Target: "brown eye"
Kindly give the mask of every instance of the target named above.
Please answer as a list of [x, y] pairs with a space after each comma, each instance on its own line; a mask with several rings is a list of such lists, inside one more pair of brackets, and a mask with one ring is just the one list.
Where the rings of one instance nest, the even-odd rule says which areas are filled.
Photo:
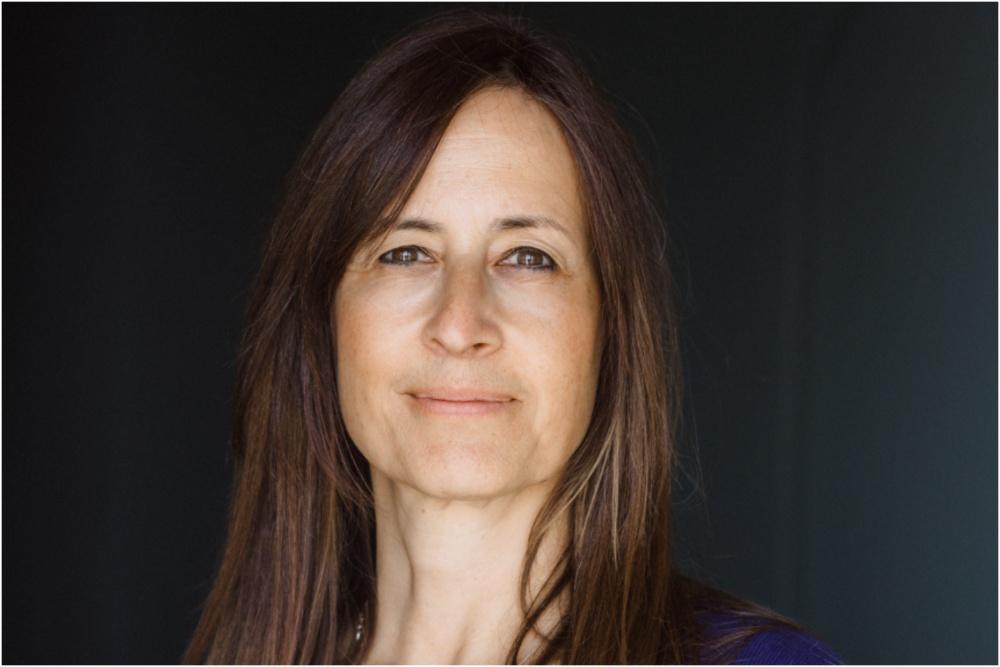
[[554, 270], [556, 267], [554, 262], [549, 255], [536, 249], [528, 247], [519, 247], [510, 253], [507, 257], [521, 258], [514, 261], [514, 266], [531, 270]]
[[404, 247], [396, 248], [385, 253], [378, 258], [379, 262], [384, 264], [401, 265], [406, 266], [418, 262], [418, 256], [425, 251], [415, 246], [406, 246]]

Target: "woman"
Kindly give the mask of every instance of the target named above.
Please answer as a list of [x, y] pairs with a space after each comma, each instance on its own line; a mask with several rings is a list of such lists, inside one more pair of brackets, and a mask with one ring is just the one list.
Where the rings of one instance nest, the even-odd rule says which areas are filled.
[[668, 500], [681, 391], [677, 329], [666, 262], [666, 240], [638, 154], [589, 80], [561, 48], [517, 20], [463, 9], [429, 19], [363, 67], [324, 119], [293, 172], [258, 277], [239, 358], [234, 440], [237, 467], [227, 543], [219, 573], [184, 661], [236, 663], [501, 663], [676, 663], [742, 661], [836, 661], [834, 654], [779, 615], [687, 579], [671, 569]]

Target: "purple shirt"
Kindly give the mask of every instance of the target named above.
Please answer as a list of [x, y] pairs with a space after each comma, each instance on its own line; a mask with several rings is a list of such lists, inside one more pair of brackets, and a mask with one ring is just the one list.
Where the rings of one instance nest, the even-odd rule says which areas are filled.
[[[748, 640], [737, 655], [732, 664], [745, 665], [770, 664], [843, 664], [841, 658], [827, 645], [820, 640], [808, 634], [790, 629], [765, 629]], [[701, 616], [707, 627], [708, 634], [714, 636], [751, 622], [744, 618], [729, 615], [714, 613]]]

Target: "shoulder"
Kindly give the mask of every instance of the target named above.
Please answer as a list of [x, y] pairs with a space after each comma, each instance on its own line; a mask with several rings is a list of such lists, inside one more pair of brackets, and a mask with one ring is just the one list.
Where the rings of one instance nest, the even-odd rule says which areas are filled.
[[844, 664], [839, 656], [827, 645], [818, 639], [804, 632], [785, 628], [763, 630], [752, 636], [743, 647], [733, 664], [745, 665], [768, 664]]
[[[769, 624], [768, 619], [736, 614], [715, 612], [702, 615], [703, 629], [709, 639], [729, 639], [735, 643], [723, 642], [717, 645], [720, 649], [727, 646], [735, 651], [724, 655], [733, 656], [724, 662], [741, 665], [772, 664], [843, 664], [841, 658], [825, 643], [794, 625]], [[716, 662], [724, 653], [710, 651], [703, 657], [705, 662]]]

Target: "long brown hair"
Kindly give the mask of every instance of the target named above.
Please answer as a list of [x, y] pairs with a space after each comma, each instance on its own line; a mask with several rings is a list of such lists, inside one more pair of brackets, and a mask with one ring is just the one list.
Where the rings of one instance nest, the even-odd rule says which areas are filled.
[[[289, 176], [250, 302], [238, 359], [233, 428], [235, 471], [227, 538], [216, 580], [183, 661], [187, 663], [349, 663], [363, 660], [371, 633], [356, 641], [355, 628], [363, 613], [369, 628], [375, 626], [375, 536], [370, 470], [346, 432], [339, 410], [332, 300], [348, 261], [359, 246], [385, 232], [412, 192], [451, 118], [466, 98], [486, 86], [516, 86], [544, 104], [559, 121], [578, 165], [594, 262], [600, 283], [604, 346], [596, 402], [589, 428], [532, 528], [520, 582], [524, 621], [506, 661], [585, 663], [697, 663], [710, 654], [727, 660], [739, 642], [765, 625], [759, 623], [715, 639], [699, 631], [699, 612], [724, 608], [774, 624], [784, 622], [780, 616], [697, 583], [672, 570], [669, 498], [683, 397], [674, 289], [668, 265], [668, 238], [658, 212], [645, 163], [602, 95], [563, 45], [520, 19], [471, 8], [438, 14], [409, 31], [362, 68], [325, 116]], [[567, 518], [571, 537], [545, 588], [528, 600], [528, 581], [543, 535], [559, 516]], [[558, 625], [535, 656], [519, 656], [525, 637], [560, 596], [569, 601]]]

